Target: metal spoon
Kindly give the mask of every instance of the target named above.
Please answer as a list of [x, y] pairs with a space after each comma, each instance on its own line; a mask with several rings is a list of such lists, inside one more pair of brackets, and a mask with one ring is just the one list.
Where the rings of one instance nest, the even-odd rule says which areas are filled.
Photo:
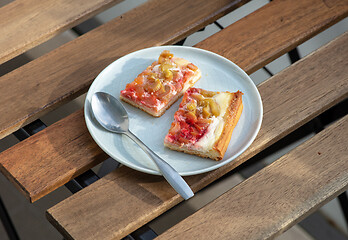
[[162, 174], [171, 186], [186, 200], [192, 197], [194, 194], [188, 185], [184, 180], [173, 167], [172, 167], [149, 148], [138, 138], [129, 130], [128, 117], [127, 113], [125, 109], [121, 103], [115, 98], [109, 94], [102, 92], [97, 92], [93, 94], [91, 102], [92, 110], [97, 121], [106, 129], [112, 132], [117, 133], [124, 134], [130, 138], [142, 148], [145, 153], [153, 160], [160, 170]]

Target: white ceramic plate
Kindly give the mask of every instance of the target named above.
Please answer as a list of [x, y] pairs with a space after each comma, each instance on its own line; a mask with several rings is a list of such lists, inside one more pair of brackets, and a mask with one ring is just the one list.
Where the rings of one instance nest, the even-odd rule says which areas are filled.
[[185, 58], [199, 67], [202, 72], [202, 77], [194, 86], [213, 91], [229, 91], [233, 92], [239, 90], [244, 93], [243, 98], [244, 108], [240, 120], [235, 128], [228, 148], [224, 157], [220, 162], [170, 150], [164, 147], [163, 140], [169, 129], [175, 112], [178, 108], [182, 98], [174, 104], [159, 118], [153, 117], [142, 111], [123, 102], [129, 116], [130, 130], [155, 152], [177, 170], [182, 176], [198, 174], [210, 171], [222, 166], [233, 160], [249, 147], [255, 138], [261, 126], [263, 111], [261, 97], [256, 87], [247, 74], [236, 65], [225, 58], [211, 52], [193, 47], [171, 46], [159, 46], [145, 49], [131, 53], [117, 60], [104, 69], [95, 79], [88, 92], [85, 104], [85, 118], [88, 129], [94, 140], [109, 156], [121, 163], [134, 169], [147, 173], [159, 175], [158, 169], [151, 159], [131, 140], [126, 136], [109, 132], [105, 130], [98, 124], [91, 111], [90, 101], [93, 93], [100, 91], [109, 93], [119, 99], [120, 91], [150, 64], [155, 61], [163, 50], [170, 50], [177, 57]]

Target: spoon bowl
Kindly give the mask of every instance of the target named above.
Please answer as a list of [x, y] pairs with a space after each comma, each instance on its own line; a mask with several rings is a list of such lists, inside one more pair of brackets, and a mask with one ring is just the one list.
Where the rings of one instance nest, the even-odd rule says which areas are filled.
[[123, 133], [128, 131], [129, 126], [129, 122], [128, 115], [125, 109], [121, 103], [117, 99], [113, 97], [109, 94], [102, 92], [96, 92], [92, 97], [91, 103], [93, 112], [95, 117], [100, 124], [106, 129], [112, 132], [119, 133]]
[[123, 106], [120, 101], [119, 101], [111, 95], [103, 92], [97, 92], [93, 94], [91, 101], [91, 105], [92, 111], [96, 119], [100, 124], [103, 127], [107, 130], [116, 133], [124, 134], [130, 138], [141, 147], [144, 152], [153, 160], [162, 174], [171, 186], [186, 200], [190, 198], [194, 195], [192, 191], [188, 185], [183, 178], [179, 175], [177, 171], [166, 162], [149, 148], [137, 137], [129, 130], [129, 125], [128, 114]]

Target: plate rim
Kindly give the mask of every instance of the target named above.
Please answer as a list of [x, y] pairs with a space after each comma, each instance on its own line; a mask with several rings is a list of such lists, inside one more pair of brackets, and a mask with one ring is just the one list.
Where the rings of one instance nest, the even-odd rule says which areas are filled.
[[116, 161], [126, 166], [138, 171], [150, 174], [157, 175], [162, 175], [159, 171], [134, 164], [130, 164], [121, 160], [105, 147], [93, 133], [90, 124], [93, 125], [92, 121], [88, 121], [86, 114], [92, 114], [92, 110], [88, 113], [89, 101], [88, 97], [96, 91], [91, 92], [97, 79], [103, 74], [110, 69], [112, 65], [124, 58], [129, 57], [129, 55], [137, 54], [144, 51], [149, 51], [153, 49], [175, 49], [188, 49], [208, 54], [226, 61], [234, 66], [244, 78], [248, 79], [249, 82], [257, 94], [256, 97], [260, 113], [257, 117], [257, 123], [256, 128], [252, 135], [248, 140], [246, 144], [235, 154], [229, 159], [222, 161], [217, 161], [217, 163], [209, 167], [198, 170], [181, 172], [177, 172], [182, 176], [188, 176], [200, 174], [212, 171], [225, 165], [231, 162], [242, 154], [245, 150], [249, 148], [254, 141], [260, 130], [262, 124], [263, 116], [263, 106], [262, 99], [257, 87], [248, 74], [236, 64], [230, 60], [216, 53], [203, 49], [195, 47], [187, 46], [164, 45], [160, 46], [155, 46], [141, 49], [128, 53], [117, 59], [112, 62], [101, 71], [98, 74], [94, 79], [89, 88], [86, 94], [84, 105], [84, 116], [86, 125], [89, 132], [93, 139], [102, 150], [108, 155]]

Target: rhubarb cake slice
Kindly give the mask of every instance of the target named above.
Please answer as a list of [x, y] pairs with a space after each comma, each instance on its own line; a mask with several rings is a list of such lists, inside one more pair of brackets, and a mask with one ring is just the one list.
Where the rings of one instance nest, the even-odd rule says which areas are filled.
[[174, 118], [168, 133], [164, 140], [164, 145], [170, 149], [184, 152], [215, 160], [220, 160], [223, 158], [228, 146], [234, 129], [241, 115], [243, 108], [242, 97], [243, 93], [239, 91], [234, 93], [228, 92], [214, 92], [205, 90], [198, 88], [189, 88], [185, 94], [177, 112], [175, 113]]
[[121, 91], [120, 99], [148, 113], [153, 116], [158, 117], [162, 115], [178, 98], [201, 77], [201, 71], [196, 65], [182, 58], [174, 57], [174, 55], [167, 50], [165, 50], [160, 55], [157, 61], [154, 62], [138, 75], [134, 81], [126, 85], [125, 89]]

